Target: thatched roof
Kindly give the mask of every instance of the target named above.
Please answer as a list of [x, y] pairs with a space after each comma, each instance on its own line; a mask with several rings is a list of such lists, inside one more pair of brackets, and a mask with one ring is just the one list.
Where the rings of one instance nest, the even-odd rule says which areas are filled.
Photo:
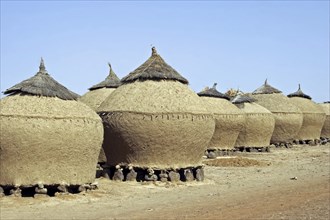
[[140, 66], [128, 75], [121, 80], [122, 83], [128, 83], [133, 82], [138, 80], [142, 81], [147, 80], [167, 80], [178, 81], [184, 84], [188, 84], [188, 80], [183, 77], [175, 70], [162, 59], [162, 58], [157, 52], [155, 47], [152, 47], [152, 54], [150, 58]]
[[121, 84], [120, 80], [117, 76], [112, 69], [111, 65], [112, 64], [108, 63], [109, 67], [110, 67], [109, 74], [105, 79], [105, 80], [95, 85], [88, 89], [90, 90], [94, 90], [102, 88], [116, 88], [120, 86]]
[[216, 87], [217, 83], [214, 83], [213, 87], [211, 88], [207, 88], [202, 91], [198, 93], [196, 93], [200, 96], [205, 96], [210, 97], [221, 98], [225, 99], [230, 100], [229, 96], [226, 95], [217, 91]]
[[266, 94], [281, 93], [281, 91], [273, 87], [268, 84], [267, 79], [266, 79], [264, 84], [253, 92], [252, 94]]
[[26, 94], [42, 96], [51, 97], [57, 97], [64, 100], [78, 100], [79, 95], [69, 90], [65, 87], [52, 78], [48, 73], [45, 67], [43, 59], [41, 58], [39, 69], [35, 76], [21, 82], [8, 89], [3, 93], [8, 95], [21, 94]]
[[233, 104], [237, 104], [246, 103], [246, 102], [251, 103], [257, 101], [257, 100], [251, 97], [244, 95], [237, 95], [236, 97], [231, 100], [231, 101]]
[[295, 92], [288, 95], [286, 96], [291, 97], [299, 97], [309, 99], [311, 100], [312, 98], [308, 95], [304, 94], [301, 89], [300, 84], [299, 85], [298, 90]]

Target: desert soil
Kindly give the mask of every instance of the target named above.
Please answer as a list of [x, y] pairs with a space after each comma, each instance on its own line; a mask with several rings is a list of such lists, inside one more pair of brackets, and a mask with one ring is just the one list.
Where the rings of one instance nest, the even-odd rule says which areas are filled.
[[205, 178], [205, 182], [157, 183], [116, 182], [105, 179], [98, 179], [99, 189], [90, 192], [52, 197], [22, 198], [10, 196], [0, 198], [0, 219], [135, 219], [318, 219], [330, 219], [330, 144], [319, 146], [295, 146], [290, 149], [272, 149], [271, 153], [245, 153], [236, 158], [226, 158], [213, 160], [205, 160]]

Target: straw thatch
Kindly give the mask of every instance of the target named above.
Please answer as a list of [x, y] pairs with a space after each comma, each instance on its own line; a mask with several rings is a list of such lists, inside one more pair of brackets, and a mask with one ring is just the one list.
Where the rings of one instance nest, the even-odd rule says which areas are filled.
[[120, 80], [114, 72], [110, 63], [108, 63], [110, 70], [109, 69], [109, 74], [105, 79], [105, 80], [95, 85], [88, 89], [91, 90], [95, 90], [103, 88], [116, 88], [120, 86], [121, 84]]
[[[108, 63], [109, 67], [110, 68], [109, 73], [105, 80], [89, 88], [90, 91], [86, 93], [78, 99], [80, 101], [86, 104], [91, 107], [95, 112], [97, 109], [101, 104], [115, 89], [121, 85], [120, 79], [117, 76], [113, 70], [111, 65], [112, 64]], [[101, 162], [106, 162], [106, 157], [103, 149], [102, 147], [99, 155], [98, 162], [103, 163]]]
[[275, 128], [271, 139], [271, 143], [285, 143], [292, 142], [298, 133], [302, 125], [303, 121], [303, 115], [299, 108], [290, 102], [289, 98], [284, 95], [278, 90], [268, 84], [266, 80], [264, 85], [259, 88], [252, 93], [252, 97], [256, 98], [256, 103], [266, 108], [274, 114], [275, 120]]
[[117, 76], [114, 72], [110, 64], [111, 63], [108, 63], [110, 70], [109, 69], [109, 74], [104, 81], [101, 82], [96, 85], [93, 86], [89, 89], [90, 91], [86, 93], [82, 96], [78, 100], [86, 104], [96, 111], [96, 110], [101, 104], [115, 89], [121, 85], [120, 79]]
[[235, 89], [231, 88], [224, 94], [230, 98], [230, 100], [234, 99], [236, 96], [240, 95], [244, 95], [244, 93], [238, 89]]
[[326, 115], [324, 111], [321, 106], [320, 106], [311, 100], [311, 97], [305, 94], [301, 91], [300, 84], [297, 92], [288, 95], [290, 102], [295, 105], [300, 109], [303, 114], [303, 122], [301, 128], [298, 133], [296, 137], [296, 139], [303, 140], [310, 140], [319, 139], [320, 137], [322, 128], [325, 121]]
[[188, 84], [188, 80], [181, 76], [178, 72], [165, 62], [162, 58], [157, 52], [155, 47], [153, 47], [152, 50], [152, 54], [150, 58], [144, 63], [128, 75], [121, 80], [122, 83], [128, 83], [133, 82], [137, 80], [143, 81], [146, 80], [169, 80], [178, 81], [185, 84]]
[[251, 97], [244, 95], [238, 95], [232, 99], [231, 102], [234, 104], [252, 103], [257, 101], [257, 100]]
[[43, 59], [41, 58], [39, 69], [35, 76], [21, 82], [6, 90], [4, 93], [9, 95], [18, 94], [27, 94], [43, 96], [50, 97], [57, 97], [64, 100], [78, 100], [79, 95], [67, 89], [67, 88], [60, 84], [49, 75], [44, 65]]
[[212, 88], [208, 88], [208, 87], [202, 91], [197, 94], [201, 97], [211, 97], [220, 98], [228, 100], [230, 100], [229, 96], [225, 94], [221, 93], [218, 91], [217, 91], [216, 87], [217, 83], [214, 83], [214, 84]]
[[205, 107], [212, 113], [214, 114], [216, 124], [214, 133], [210, 142], [207, 148], [211, 150], [212, 149], [233, 149], [237, 138], [239, 133], [244, 125], [245, 119], [244, 113], [238, 108], [230, 102], [228, 96], [221, 93], [216, 90], [216, 82], [211, 89], [207, 89], [199, 93], [198, 94], [204, 102]]
[[253, 92], [253, 94], [267, 94], [282, 93], [281, 91], [273, 87], [268, 84], [267, 79], [266, 79], [264, 84]]
[[[166, 78], [173, 71], [158, 54], [155, 54], [155, 49], [153, 49], [153, 56], [144, 64], [138, 68], [140, 76], [144, 76], [144, 73], [150, 73], [156, 69], [166, 77], [160, 78], [156, 73], [155, 78], [148, 79], [136, 77], [136, 81], [132, 80], [126, 80], [131, 77], [125, 77], [126, 83], [116, 89], [101, 105], [98, 109], [99, 114], [103, 118], [105, 127], [104, 147], [108, 165], [115, 165], [119, 163], [129, 163], [135, 166], [141, 167], [166, 168], [177, 168], [200, 165], [206, 147], [211, 138], [214, 131], [215, 123], [212, 115], [205, 108], [199, 97], [185, 84], [178, 80]], [[136, 71], [133, 71], [133, 79], [136, 75]], [[151, 61], [156, 59], [156, 63]]]
[[8, 96], [0, 100], [1, 109], [0, 112], [0, 122], [1, 126], [0, 139], [0, 165], [1, 169], [0, 176], [0, 185], [34, 185], [40, 182], [47, 185], [66, 183], [69, 184], [81, 184], [93, 182], [95, 177], [95, 166], [102, 142], [103, 136], [103, 129], [101, 120], [97, 114], [86, 105], [80, 102], [73, 100], [65, 100], [55, 97], [48, 97], [23, 93]]
[[304, 94], [302, 90], [301, 89], [300, 83], [298, 86], [298, 90], [296, 92], [286, 95], [289, 97], [299, 97], [311, 100], [312, 98], [308, 95]]
[[326, 118], [321, 132], [321, 137], [330, 138], [330, 102], [325, 102], [319, 105], [322, 107], [326, 114]]
[[254, 102], [256, 101], [253, 97], [239, 95], [233, 99], [232, 102], [245, 113], [245, 123], [242, 130], [239, 134], [236, 142], [234, 147], [265, 147], [269, 146], [271, 137], [275, 126], [275, 120], [273, 115], [270, 111]]

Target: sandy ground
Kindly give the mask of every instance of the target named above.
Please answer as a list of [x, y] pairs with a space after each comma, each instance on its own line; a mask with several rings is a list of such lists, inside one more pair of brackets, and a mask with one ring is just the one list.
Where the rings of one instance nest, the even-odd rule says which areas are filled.
[[216, 166], [205, 165], [205, 172], [206, 178], [204, 182], [175, 183], [149, 183], [127, 182], [116, 182], [104, 179], [98, 179], [99, 189], [91, 192], [54, 197], [22, 198], [7, 196], [0, 199], [0, 220], [7, 219], [318, 219], [330, 219], [330, 144], [321, 146], [295, 146], [291, 149], [272, 149], [271, 153], [247, 153], [236, 159], [231, 159], [232, 163], [226, 159], [218, 159], [212, 162], [208, 159], [208, 163]]

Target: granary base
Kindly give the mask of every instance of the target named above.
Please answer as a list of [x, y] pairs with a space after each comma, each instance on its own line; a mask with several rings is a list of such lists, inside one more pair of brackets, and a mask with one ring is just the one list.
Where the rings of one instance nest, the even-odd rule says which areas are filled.
[[226, 156], [234, 156], [238, 155], [243, 152], [252, 152], [250, 153], [257, 152], [270, 152], [270, 146], [266, 146], [268, 147], [236, 147], [233, 149], [209, 149], [205, 151], [205, 156], [210, 159], [213, 159], [217, 157]]
[[102, 177], [110, 179], [114, 181], [136, 181], [140, 182], [145, 181], [156, 181], [167, 182], [167, 181], [176, 182], [182, 181], [184, 182], [197, 180], [195, 181], [204, 181], [204, 169], [202, 165], [194, 167], [188, 167], [176, 169], [155, 169], [138, 167], [134, 167], [123, 164], [115, 166], [110, 166], [106, 164], [99, 164], [96, 176], [97, 178]]
[[299, 145], [305, 145], [316, 146], [320, 144], [326, 144], [328, 142], [327, 139], [314, 139], [310, 140], [294, 140], [293, 143]]
[[324, 145], [328, 143], [330, 143], [330, 138], [326, 137], [321, 137], [320, 140], [320, 144]]
[[91, 190], [97, 189], [97, 183], [89, 183], [91, 184], [75, 185], [66, 185], [62, 184], [46, 185], [41, 184], [33, 185], [19, 185], [21, 186], [13, 185], [0, 185], [0, 197], [4, 196], [27, 197], [40, 197], [57, 196], [63, 194], [73, 194], [90, 191]]

